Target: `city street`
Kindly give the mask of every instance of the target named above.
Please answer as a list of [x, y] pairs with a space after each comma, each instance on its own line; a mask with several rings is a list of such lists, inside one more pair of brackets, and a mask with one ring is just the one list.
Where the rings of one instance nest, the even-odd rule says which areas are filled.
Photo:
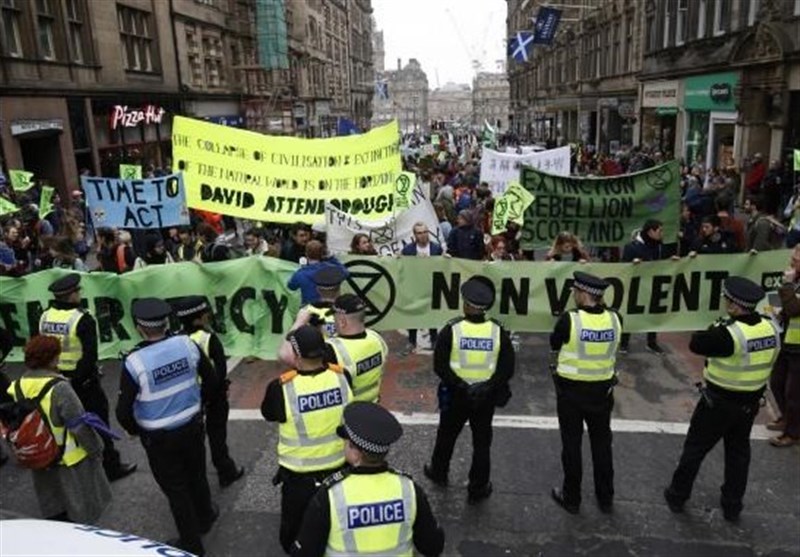
[[[447, 556], [582, 555], [788, 556], [800, 554], [800, 449], [775, 449], [766, 442], [769, 432], [762, 426], [774, 416], [770, 403], [761, 411], [753, 432], [753, 455], [744, 511], [739, 524], [724, 522], [718, 503], [724, 457], [719, 446], [706, 459], [685, 515], [672, 515], [660, 496], [678, 458], [696, 395], [692, 385], [702, 363], [687, 352], [688, 334], [662, 334], [661, 341], [669, 355], [664, 358], [644, 352], [644, 337], [633, 336], [630, 354], [619, 361], [620, 383], [616, 390], [615, 439], [616, 498], [613, 515], [602, 515], [594, 503], [591, 464], [585, 460], [582, 514], [569, 515], [550, 501], [549, 490], [561, 481], [560, 450], [553, 387], [546, 368], [546, 335], [522, 335], [517, 373], [512, 382], [513, 399], [495, 418], [493, 457], [494, 496], [476, 507], [466, 505], [466, 481], [470, 449], [469, 432], [465, 430], [457, 446], [448, 490], [434, 487], [420, 472], [432, 449], [436, 430], [435, 380], [429, 355], [397, 356], [405, 346], [398, 332], [387, 335], [392, 353], [382, 392], [384, 404], [398, 413], [406, 432], [389, 457], [394, 466], [413, 475], [428, 493], [434, 512], [445, 528]], [[233, 410], [229, 430], [231, 453], [248, 471], [241, 481], [221, 492], [209, 461], [209, 479], [222, 515], [205, 541], [209, 555], [278, 555], [279, 490], [270, 483], [276, 469], [276, 426], [265, 424], [258, 410], [266, 383], [282, 370], [273, 362], [239, 362], [231, 373]], [[113, 484], [114, 500], [98, 525], [158, 540], [175, 537], [174, 525], [165, 499], [152, 478], [142, 449], [136, 438], [119, 442], [124, 459], [139, 463], [137, 474]], [[29, 474], [9, 462], [0, 469], [0, 509], [9, 513], [39, 517]], [[119, 365], [115, 362], [104, 362], [104, 385], [114, 405]], [[584, 448], [584, 459], [589, 458], [588, 441]], [[20, 367], [12, 365], [9, 369], [14, 376]]]

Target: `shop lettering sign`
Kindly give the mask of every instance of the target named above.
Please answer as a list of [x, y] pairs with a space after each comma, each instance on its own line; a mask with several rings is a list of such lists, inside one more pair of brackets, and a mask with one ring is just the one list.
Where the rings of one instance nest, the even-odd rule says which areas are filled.
[[725, 103], [729, 101], [732, 93], [731, 89], [731, 85], [728, 83], [715, 83], [710, 87], [709, 95], [712, 101], [718, 103]]
[[160, 124], [165, 113], [165, 109], [155, 105], [146, 105], [138, 109], [134, 109], [130, 108], [126, 105], [116, 105], [113, 110], [111, 115], [110, 124], [112, 130], [122, 127], [126, 127], [130, 128], [139, 126], [141, 124]]

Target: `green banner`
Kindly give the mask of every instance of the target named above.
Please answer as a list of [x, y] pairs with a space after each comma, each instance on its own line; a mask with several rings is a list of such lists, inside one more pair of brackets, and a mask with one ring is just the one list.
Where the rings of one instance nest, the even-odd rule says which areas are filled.
[[522, 232], [522, 245], [528, 249], [548, 247], [560, 232], [569, 231], [577, 235], [586, 246], [620, 246], [630, 241], [634, 232], [642, 227], [647, 218], [660, 219], [664, 224], [664, 243], [677, 242], [680, 206], [680, 170], [678, 161], [672, 161], [642, 172], [602, 178], [580, 178], [555, 176], [524, 165], [521, 174], [522, 185], [536, 198], [526, 212]]
[[20, 210], [21, 209], [12, 202], [3, 197], [0, 197], [0, 217], [7, 214], [11, 214]]
[[49, 213], [53, 212], [54, 208], [52, 201], [53, 196], [55, 192], [55, 188], [48, 186], [43, 186], [40, 196], [39, 211], [39, 218], [44, 219]]
[[[520, 332], [550, 332], [559, 313], [574, 306], [571, 293], [572, 273], [578, 269], [604, 277], [611, 283], [605, 301], [622, 312], [626, 332], [701, 330], [726, 312], [721, 297], [722, 281], [730, 274], [745, 276], [773, 291], [781, 282], [791, 251], [779, 250], [750, 255], [702, 255], [692, 259], [635, 264], [617, 263], [498, 262], [490, 264], [454, 258], [428, 258], [344, 257], [351, 274], [343, 290], [356, 293], [366, 301], [368, 324], [378, 330], [440, 327], [461, 313], [460, 285], [473, 275], [484, 275], [495, 286], [496, 302], [489, 312], [512, 330]], [[206, 295], [215, 314], [215, 324], [229, 355], [273, 358], [299, 307], [299, 294], [284, 287], [297, 266], [274, 258], [252, 257], [226, 262], [201, 265], [186, 263], [150, 267], [122, 275], [95, 273], [83, 275], [82, 292], [86, 305], [98, 321], [101, 358], [117, 358], [119, 351], [131, 348], [139, 339], [129, 314], [133, 300], [149, 295], [169, 299], [190, 294]], [[39, 315], [48, 302], [47, 285], [69, 271], [50, 270], [18, 278], [0, 277], [0, 325], [13, 333], [17, 347], [38, 328]], [[22, 354], [16, 347], [10, 359], [18, 362]]]
[[17, 170], [9, 169], [9, 177], [12, 188], [17, 191], [26, 191], [35, 185], [33, 180], [34, 174], [23, 170]]
[[142, 180], [142, 166], [133, 164], [119, 164], [119, 177], [126, 180]]

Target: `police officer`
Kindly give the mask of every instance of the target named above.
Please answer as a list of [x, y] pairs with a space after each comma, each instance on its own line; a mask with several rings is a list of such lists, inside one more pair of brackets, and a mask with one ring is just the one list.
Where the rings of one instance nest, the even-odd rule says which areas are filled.
[[228, 393], [230, 382], [227, 378], [227, 360], [222, 342], [212, 330], [210, 308], [205, 298], [201, 296], [188, 296], [175, 301], [176, 314], [182, 322], [183, 332], [195, 341], [214, 366], [220, 388], [205, 406], [206, 429], [212, 461], [218, 473], [219, 485], [225, 489], [244, 475], [244, 468], [238, 466], [230, 456], [227, 444], [227, 425], [230, 407], [228, 400]]
[[468, 503], [476, 503], [490, 496], [492, 491], [490, 479], [490, 455], [492, 436], [492, 420], [496, 406], [503, 406], [510, 397], [508, 382], [514, 373], [515, 353], [508, 334], [499, 323], [486, 317], [485, 312], [494, 303], [493, 287], [484, 279], [472, 277], [461, 286], [464, 316], [450, 321], [440, 332], [434, 350], [434, 371], [441, 381], [438, 392], [440, 417], [435, 446], [430, 464], [424, 466], [424, 474], [437, 485], [444, 486], [448, 484], [449, 466], [455, 443], [465, 423], [469, 420], [473, 439], [473, 452], [468, 485]]
[[365, 312], [366, 306], [362, 299], [352, 294], [344, 294], [336, 298], [333, 304], [334, 317], [337, 335], [327, 340], [326, 361], [342, 365], [351, 375], [355, 400], [378, 402], [380, 389], [388, 348], [381, 335], [365, 326]]
[[402, 434], [402, 429], [396, 418], [387, 410], [374, 403], [357, 401], [347, 406], [344, 412], [344, 422], [336, 432], [346, 440], [345, 453], [348, 467], [326, 479], [309, 504], [298, 536], [292, 548], [292, 557], [372, 555], [412, 556], [414, 547], [424, 556], [440, 555], [444, 546], [444, 533], [435, 518], [423, 490], [407, 475], [389, 468], [385, 458], [391, 446]]
[[779, 331], [771, 319], [756, 313], [756, 305], [766, 295], [760, 286], [745, 278], [732, 275], [723, 282], [723, 292], [729, 318], [713, 324], [705, 331], [697, 332], [692, 335], [689, 348], [693, 352], [707, 358], [703, 374], [705, 381], [704, 389], [698, 382], [702, 395], [694, 411], [681, 457], [670, 484], [663, 493], [671, 512], [681, 513], [688, 498], [705, 455], [723, 438], [725, 454], [724, 483], [721, 488], [720, 502], [725, 520], [736, 522], [743, 507], [742, 501], [746, 488], [750, 458], [750, 433], [774, 362], [780, 349]]
[[203, 403], [208, 402], [219, 388], [217, 376], [212, 364], [195, 343], [186, 335], [168, 336], [167, 329], [171, 307], [164, 301], [153, 297], [136, 300], [132, 308], [135, 325], [143, 340], [124, 358], [116, 415], [122, 427], [131, 434], [140, 436], [155, 480], [168, 499], [180, 537], [169, 544], [202, 556], [204, 550], [200, 535], [209, 532], [219, 512], [212, 503], [207, 479], [202, 410]]
[[[69, 379], [85, 410], [97, 414], [104, 422], [109, 423], [109, 402], [102, 388], [98, 366], [98, 342], [96, 322], [89, 312], [81, 308], [80, 273], [71, 273], [52, 282], [48, 290], [55, 296], [49, 308], [43, 312], [39, 324], [39, 334], [57, 337], [61, 343], [62, 351], [58, 364], [59, 371]], [[103, 457], [103, 466], [109, 481], [116, 481], [134, 472], [137, 468], [137, 464], [123, 463], [110, 437], [101, 435], [104, 444]]]
[[282, 485], [280, 543], [288, 554], [299, 529], [306, 506], [316, 490], [318, 483], [344, 465], [344, 442], [335, 435], [337, 426], [341, 424], [344, 408], [353, 396], [346, 374], [338, 367], [329, 367], [324, 361], [325, 344], [321, 333], [315, 326], [303, 325], [286, 336], [295, 353], [294, 368], [268, 384], [261, 407], [262, 414], [267, 421], [278, 422], [278, 470], [272, 483]]
[[615, 367], [616, 355], [622, 332], [622, 318], [603, 304], [603, 294], [609, 285], [607, 281], [584, 272], [574, 272], [573, 277], [573, 292], [576, 308], [561, 315], [550, 338], [552, 354], [558, 353], [554, 371], [557, 400], [557, 411], [562, 442], [562, 463], [564, 476], [562, 489], [553, 488], [550, 495], [559, 505], [572, 514], [578, 514], [581, 500], [582, 462], [581, 448], [584, 421], [587, 427], [591, 446], [596, 500], [601, 511], [607, 513], [612, 510], [614, 490], [613, 482], [612, 439], [610, 420], [614, 403], [613, 387], [616, 382]]

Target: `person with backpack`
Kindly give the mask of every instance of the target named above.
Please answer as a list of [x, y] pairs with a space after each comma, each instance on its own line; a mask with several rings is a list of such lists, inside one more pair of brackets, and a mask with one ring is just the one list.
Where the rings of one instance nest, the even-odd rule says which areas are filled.
[[[96, 322], [89, 312], [82, 309], [80, 288], [81, 274], [71, 273], [54, 281], [48, 288], [54, 297], [49, 308], [43, 312], [39, 324], [39, 333], [56, 338], [60, 343], [62, 349], [58, 363], [58, 370], [69, 379], [74, 390], [86, 410], [97, 414], [105, 423], [109, 423], [109, 403], [101, 384], [98, 366], [98, 342]], [[104, 435], [103, 464], [110, 482], [116, 481], [133, 473], [137, 468], [136, 464], [122, 463], [119, 454], [110, 438]]]
[[[85, 414], [85, 410], [68, 380], [59, 373], [58, 366], [62, 349], [57, 338], [41, 335], [30, 338], [24, 349], [24, 362], [27, 369], [8, 389], [16, 404], [24, 407], [25, 400], [33, 402], [28, 408], [30, 417], [44, 423], [46, 428], [35, 428], [42, 432], [36, 445], [26, 445], [26, 455], [49, 453], [48, 459], [36, 461], [37, 468], [32, 468], [34, 488], [42, 515], [47, 519], [90, 524], [95, 523], [111, 500], [111, 489], [102, 467], [103, 443], [95, 430], [80, 421], [75, 427], [66, 427]], [[23, 457], [17, 461], [25, 467], [26, 462]], [[48, 451], [54, 444], [58, 450]]]
[[751, 252], [767, 251], [783, 247], [783, 239], [785, 235], [785, 227], [764, 212], [763, 207], [764, 207], [763, 198], [759, 196], [749, 196], [745, 201], [744, 208], [749, 216], [747, 227], [747, 249]]

